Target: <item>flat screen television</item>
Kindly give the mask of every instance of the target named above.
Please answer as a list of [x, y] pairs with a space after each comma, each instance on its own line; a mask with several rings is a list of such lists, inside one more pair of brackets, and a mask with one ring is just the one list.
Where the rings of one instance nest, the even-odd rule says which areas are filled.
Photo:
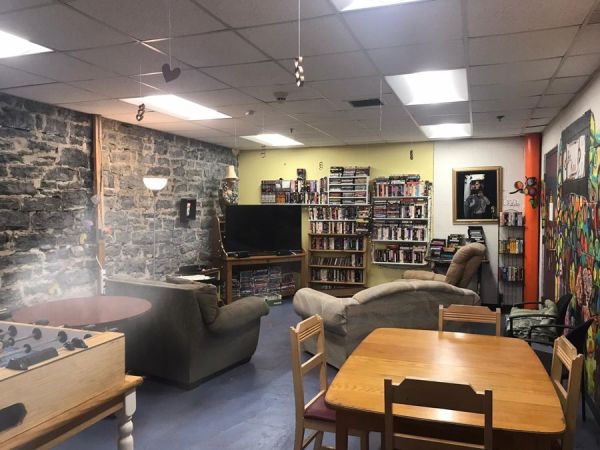
[[224, 247], [226, 252], [246, 251], [252, 254], [274, 253], [280, 250], [298, 250], [302, 249], [301, 238], [301, 206], [273, 205], [233, 205], [227, 207], [226, 217]]

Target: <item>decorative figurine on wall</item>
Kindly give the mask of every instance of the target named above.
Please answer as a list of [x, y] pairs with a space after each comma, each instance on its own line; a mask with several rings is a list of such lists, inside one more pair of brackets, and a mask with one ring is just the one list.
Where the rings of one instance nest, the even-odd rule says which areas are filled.
[[231, 205], [235, 205], [238, 203], [239, 195], [239, 180], [236, 174], [234, 165], [228, 165], [226, 171], [226, 173], [221, 185], [220, 194], [220, 202], [221, 210], [225, 211], [226, 206]]
[[536, 209], [538, 202], [538, 196], [539, 192], [537, 178], [535, 177], [527, 177], [525, 182], [518, 180], [514, 183], [515, 190], [509, 193], [511, 194], [520, 193], [530, 197], [529, 201], [532, 207]]

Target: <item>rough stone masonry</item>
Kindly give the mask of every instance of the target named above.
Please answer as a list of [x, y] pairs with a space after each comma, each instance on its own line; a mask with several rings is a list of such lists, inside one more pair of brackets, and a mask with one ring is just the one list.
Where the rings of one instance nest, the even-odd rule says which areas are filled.
[[[0, 305], [12, 307], [63, 297], [94, 294], [97, 270], [91, 159], [92, 123], [89, 115], [6, 95], [0, 93]], [[154, 207], [157, 213], [157, 278], [174, 271], [182, 264], [208, 263], [210, 220], [216, 211], [219, 185], [228, 164], [238, 165], [230, 149], [194, 140], [103, 119], [103, 180], [105, 196], [105, 226], [113, 231], [106, 237], [107, 273], [149, 278], [152, 273], [152, 232]], [[196, 198], [198, 203], [197, 219], [187, 224], [179, 223], [178, 210], [180, 198]], [[143, 175], [160, 175], [170, 178], [167, 186], [155, 199], [142, 183]]]

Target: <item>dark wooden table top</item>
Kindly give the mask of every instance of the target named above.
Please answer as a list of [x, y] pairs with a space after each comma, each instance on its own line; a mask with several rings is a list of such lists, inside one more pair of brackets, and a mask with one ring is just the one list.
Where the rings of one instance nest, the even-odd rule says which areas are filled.
[[56, 300], [25, 307], [13, 311], [12, 318], [15, 322], [30, 323], [42, 320], [48, 320], [50, 326], [57, 326], [82, 327], [88, 325], [107, 325], [138, 316], [151, 309], [151, 303], [147, 300], [141, 298], [121, 296], [91, 296], [93, 297], [75, 298]]

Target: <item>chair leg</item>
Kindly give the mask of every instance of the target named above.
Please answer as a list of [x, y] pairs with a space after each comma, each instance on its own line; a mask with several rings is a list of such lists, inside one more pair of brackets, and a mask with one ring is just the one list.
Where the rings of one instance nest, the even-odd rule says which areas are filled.
[[303, 448], [304, 435], [305, 431], [304, 427], [300, 426], [296, 426], [295, 432], [294, 449], [295, 450], [302, 450]]
[[314, 445], [314, 450], [321, 450], [322, 448], [322, 443], [324, 435], [324, 433], [322, 432], [318, 432], [315, 438]]
[[367, 431], [360, 433], [360, 446], [361, 450], [369, 450], [369, 434]]

